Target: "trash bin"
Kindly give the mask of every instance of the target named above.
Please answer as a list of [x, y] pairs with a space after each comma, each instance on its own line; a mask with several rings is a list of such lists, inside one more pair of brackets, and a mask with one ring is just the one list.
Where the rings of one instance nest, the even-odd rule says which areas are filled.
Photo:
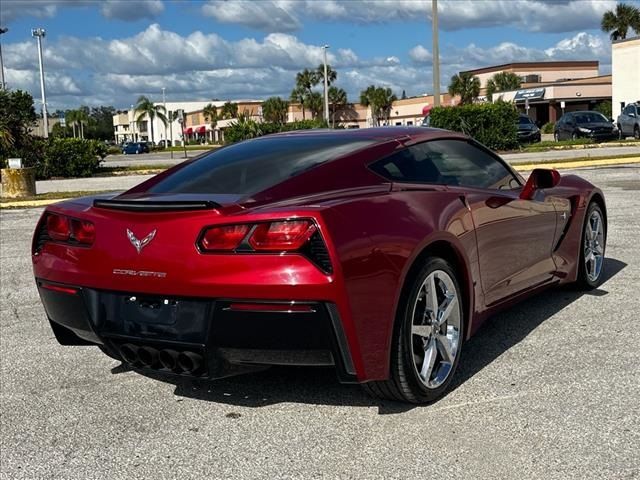
[[13, 158], [9, 160], [9, 168], [1, 169], [0, 172], [2, 189], [0, 193], [3, 198], [22, 198], [36, 196], [35, 168], [22, 168], [22, 160]]

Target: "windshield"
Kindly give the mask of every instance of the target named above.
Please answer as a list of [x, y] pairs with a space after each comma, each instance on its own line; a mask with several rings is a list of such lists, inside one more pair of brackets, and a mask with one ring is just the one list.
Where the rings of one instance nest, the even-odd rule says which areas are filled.
[[522, 125], [528, 125], [533, 123], [529, 117], [524, 116], [520, 116], [519, 119], [519, 124]]
[[204, 156], [167, 177], [149, 189], [149, 193], [196, 193], [219, 194], [238, 194], [251, 195], [264, 190], [300, 173], [328, 161], [361, 149], [376, 141], [367, 139], [342, 138], [332, 134], [328, 135], [273, 136], [240, 143], [226, 147]]
[[576, 123], [580, 124], [593, 123], [608, 122], [608, 120], [601, 114], [597, 112], [584, 112], [580, 113], [574, 114]]

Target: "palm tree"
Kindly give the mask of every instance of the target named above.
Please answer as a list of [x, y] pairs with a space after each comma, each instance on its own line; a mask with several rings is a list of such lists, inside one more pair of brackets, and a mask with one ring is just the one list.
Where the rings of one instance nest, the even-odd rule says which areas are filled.
[[492, 76], [487, 83], [486, 90], [486, 97], [492, 102], [494, 93], [513, 90], [518, 89], [521, 84], [521, 80], [519, 76], [511, 72], [499, 72]]
[[238, 104], [228, 101], [222, 106], [221, 115], [220, 115], [222, 119], [227, 119], [238, 118]]
[[631, 28], [638, 34], [640, 34], [640, 9], [631, 5], [619, 3], [616, 7], [615, 11], [608, 11], [604, 13], [601, 23], [601, 29], [605, 32], [609, 33], [611, 40], [623, 40], [627, 38], [628, 29]]
[[316, 71], [305, 69], [303, 71], [296, 74], [296, 87], [299, 87], [303, 89], [306, 95], [311, 95], [313, 87], [319, 83], [321, 76], [320, 78]]
[[262, 103], [262, 114], [265, 121], [280, 124], [286, 123], [289, 103], [281, 98], [279, 97], [270, 97]]
[[324, 106], [324, 100], [322, 95], [318, 92], [312, 92], [305, 98], [305, 102], [308, 108], [312, 113], [314, 120], [321, 116]]
[[81, 106], [76, 112], [76, 120], [79, 125], [80, 133], [80, 138], [85, 139], [84, 132], [84, 125], [88, 125], [91, 119], [89, 113], [89, 108], [85, 106]]
[[448, 91], [451, 96], [460, 96], [460, 104], [471, 104], [478, 97], [480, 90], [480, 80], [476, 77], [467, 72], [462, 72], [462, 73], [452, 76]]
[[370, 106], [372, 114], [374, 125], [378, 126], [380, 122], [380, 119], [386, 119], [388, 123], [393, 102], [397, 101], [397, 97], [390, 88], [376, 87], [372, 85], [360, 93], [360, 103], [365, 106]]
[[71, 125], [73, 133], [73, 137], [76, 138], [76, 126], [78, 123], [78, 111], [76, 110], [67, 110], [65, 114], [65, 119], [67, 123]]
[[146, 116], [149, 118], [150, 130], [151, 136], [150, 141], [154, 144], [154, 131], [153, 127], [154, 123], [154, 118], [158, 118], [166, 128], [167, 124], [167, 120], [165, 108], [161, 105], [155, 105], [147, 96], [139, 96], [136, 106], [134, 110], [134, 114], [138, 114], [136, 121], [138, 123], [142, 122]]
[[333, 86], [330, 86], [328, 92], [332, 128], [336, 127], [335, 126], [335, 116], [338, 111], [347, 105], [348, 101], [346, 92], [344, 89]]
[[218, 115], [216, 106], [210, 103], [205, 106], [203, 110], [203, 114], [205, 121], [209, 122], [211, 128], [212, 134], [213, 138], [213, 131], [217, 123], [217, 117]]
[[290, 95], [290, 99], [291, 103], [295, 103], [300, 104], [302, 108], [303, 120], [305, 120], [305, 107], [306, 93], [302, 87], [296, 86], [292, 91]]
[[[335, 82], [337, 78], [337, 72], [329, 65], [327, 65], [327, 83], [330, 87], [334, 81]], [[318, 83], [324, 83], [324, 64], [320, 64], [317, 69], [316, 72]]]

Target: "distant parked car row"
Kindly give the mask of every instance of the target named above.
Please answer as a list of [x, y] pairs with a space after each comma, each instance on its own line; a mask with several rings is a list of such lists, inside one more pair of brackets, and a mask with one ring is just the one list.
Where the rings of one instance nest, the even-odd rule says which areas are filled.
[[147, 142], [129, 142], [122, 145], [122, 153], [126, 155], [129, 154], [134, 154], [149, 153], [150, 149]]
[[619, 137], [619, 133], [618, 129], [613, 123], [613, 119], [608, 119], [602, 114], [596, 111], [577, 111], [564, 114], [555, 125], [554, 130], [554, 138], [556, 141], [569, 140], [574, 140], [582, 138], [587, 138], [596, 141], [600, 141], [614, 139]]
[[630, 104], [625, 107], [617, 119], [617, 126], [621, 138], [624, 138], [628, 136], [632, 136], [636, 139], [640, 139], [640, 101]]

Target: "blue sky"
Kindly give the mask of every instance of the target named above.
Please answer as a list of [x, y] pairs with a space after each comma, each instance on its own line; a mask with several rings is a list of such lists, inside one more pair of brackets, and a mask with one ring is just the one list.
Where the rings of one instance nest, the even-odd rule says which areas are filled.
[[[163, 85], [171, 99], [211, 99], [265, 98], [271, 95], [289, 96], [297, 70], [318, 65], [322, 57], [321, 44], [330, 44], [330, 60], [338, 72], [338, 85], [346, 89], [351, 99], [356, 100], [360, 90], [372, 83], [391, 87], [399, 94], [417, 95], [431, 91], [431, 0], [259, 0], [255, 1], [235, 0], [178, 1], [152, 0], [2, 0], [0, 23], [10, 31], [1, 37], [8, 85], [13, 88], [22, 88], [39, 97], [35, 40], [30, 37], [30, 29], [36, 26], [46, 28], [45, 61], [49, 109], [104, 104], [125, 107], [143, 93], [157, 98]], [[451, 75], [461, 70], [514, 61], [541, 60], [600, 60], [602, 73], [610, 72], [610, 46], [607, 36], [598, 29], [603, 11], [615, 8], [616, 0], [439, 0], [441, 83], [445, 89]]]

